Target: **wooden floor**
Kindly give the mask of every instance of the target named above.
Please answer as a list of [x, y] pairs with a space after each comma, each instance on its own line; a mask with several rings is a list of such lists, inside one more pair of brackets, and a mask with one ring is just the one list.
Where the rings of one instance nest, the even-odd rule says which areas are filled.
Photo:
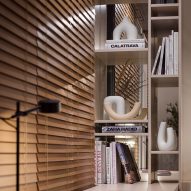
[[138, 182], [140, 183], [130, 184], [103, 184], [99, 185], [85, 191], [128, 191], [126, 190], [133, 191], [178, 191], [178, 183], [159, 183], [149, 184], [146, 182]]

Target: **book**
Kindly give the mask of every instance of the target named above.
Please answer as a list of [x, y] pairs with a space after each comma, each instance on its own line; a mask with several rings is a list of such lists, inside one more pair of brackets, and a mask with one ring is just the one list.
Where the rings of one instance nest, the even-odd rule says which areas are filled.
[[164, 62], [164, 57], [165, 43], [165, 37], [163, 37], [162, 40], [161, 51], [159, 64], [157, 72], [158, 75], [161, 75], [163, 71], [162, 70]]
[[145, 39], [122, 39], [120, 40], [106, 40], [106, 44], [110, 44], [121, 43], [145, 43]]
[[121, 163], [124, 169], [125, 174], [127, 178], [127, 183], [134, 183], [138, 181], [140, 181], [141, 178], [139, 172], [137, 165], [132, 155], [128, 146], [129, 145], [126, 145], [122, 143], [116, 143], [117, 150], [121, 161]]
[[97, 171], [96, 169], [97, 175], [96, 174], [97, 180], [97, 184], [102, 184], [106, 183], [106, 174], [105, 169], [106, 171], [105, 164], [105, 158], [106, 146], [104, 142], [102, 141], [95, 141], [96, 147], [96, 157]]
[[105, 44], [105, 48], [112, 48], [110, 49], [117, 48], [117, 49], [124, 48], [145, 48], [145, 43], [113, 43], [109, 44]]
[[111, 183], [111, 176], [110, 169], [111, 171], [110, 158], [110, 147], [106, 147], [106, 175], [107, 179], [106, 177], [106, 183], [109, 184]]
[[156, 74], [158, 67], [159, 62], [159, 58], [161, 50], [161, 45], [160, 45], [157, 52], [154, 63], [152, 71], [152, 75]]
[[174, 32], [174, 74], [178, 74], [178, 64], [179, 60], [178, 51], [179, 47], [178, 49], [178, 32]]
[[169, 37], [164, 37], [166, 38], [165, 43], [165, 74], [169, 74], [169, 54], [170, 48], [169, 41]]
[[174, 74], [174, 47], [173, 49], [174, 45], [173, 35], [174, 37], [174, 32], [173, 30], [171, 35], [169, 35], [169, 74], [172, 75]]
[[111, 142], [110, 145], [110, 183], [113, 184], [119, 183], [121, 180], [121, 166], [120, 159], [117, 153], [116, 146], [116, 142]]
[[145, 132], [145, 127], [143, 126], [103, 126], [102, 129], [102, 133], [140, 133]]

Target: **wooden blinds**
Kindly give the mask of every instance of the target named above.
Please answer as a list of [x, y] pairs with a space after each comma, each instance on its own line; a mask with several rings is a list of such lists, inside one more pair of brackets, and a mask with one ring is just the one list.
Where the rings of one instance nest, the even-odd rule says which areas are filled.
[[[92, 0], [0, 0], [0, 21], [1, 25], [0, 30], [0, 116], [9, 116], [15, 112], [15, 104], [18, 99], [21, 103], [23, 110], [31, 108], [35, 106], [39, 100], [47, 98], [54, 99], [59, 99], [62, 103], [62, 113], [48, 115], [33, 113], [21, 119], [21, 141], [20, 145], [21, 151], [20, 155], [21, 159], [20, 169], [21, 173], [21, 191], [64, 191], [83, 190], [94, 185], [94, 140], [93, 142], [94, 99], [94, 13]], [[0, 120], [0, 191], [15, 191], [15, 166], [16, 162], [15, 129]], [[15, 121], [13, 120], [8, 122], [15, 126]]]

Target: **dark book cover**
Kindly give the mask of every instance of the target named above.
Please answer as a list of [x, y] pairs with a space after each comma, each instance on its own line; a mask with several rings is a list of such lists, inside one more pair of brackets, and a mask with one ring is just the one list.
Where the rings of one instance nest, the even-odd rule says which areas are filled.
[[126, 145], [122, 143], [116, 143], [117, 150], [123, 167], [125, 172], [126, 177], [127, 177], [126, 179], [127, 183], [132, 183], [130, 184], [140, 181], [141, 178], [139, 172], [137, 165], [131, 152], [128, 146], [129, 145]]
[[177, 3], [177, 0], [166, 0], [166, 3]]

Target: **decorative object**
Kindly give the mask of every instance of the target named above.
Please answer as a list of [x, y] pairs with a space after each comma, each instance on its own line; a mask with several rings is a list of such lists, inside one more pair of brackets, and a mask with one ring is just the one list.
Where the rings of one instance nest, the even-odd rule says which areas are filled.
[[178, 114], [178, 106], [177, 102], [173, 103], [175, 104], [171, 103], [167, 105], [167, 110], [166, 108], [167, 113], [168, 113], [171, 115], [167, 118], [167, 122], [168, 126], [173, 127], [176, 132], [177, 136], [178, 134], [178, 126], [179, 122], [178, 117], [179, 119]]
[[[108, 114], [111, 119], [116, 120], [123, 120], [136, 118], [138, 116], [141, 109], [141, 103], [136, 101], [131, 111], [125, 114], [125, 102], [122, 102], [122, 101], [123, 98], [122, 97], [118, 96], [109, 96], [104, 99], [104, 108], [105, 110]], [[113, 110], [113, 106], [114, 102], [116, 105], [116, 111]], [[119, 111], [121, 112], [116, 112]]]
[[177, 146], [177, 139], [175, 129], [174, 131], [172, 127], [168, 127], [167, 129], [167, 122], [161, 122], [159, 127], [157, 141], [158, 147], [160, 151], [171, 151], [176, 150]]
[[56, 100], [51, 100], [47, 99], [49, 100], [43, 100], [39, 101], [37, 106], [31, 109], [24, 111], [20, 111], [20, 105], [21, 105], [20, 101], [17, 101], [16, 106], [16, 110], [15, 114], [7, 118], [0, 117], [0, 119], [4, 121], [9, 124], [6, 120], [7, 120], [11, 119], [16, 118], [16, 191], [20, 191], [20, 154], [20, 117], [22, 116], [26, 116], [30, 113], [37, 110], [42, 113], [57, 113], [61, 111], [61, 105], [60, 101]]
[[131, 22], [127, 16], [125, 16], [120, 24], [116, 26], [116, 27], [113, 32], [113, 40], [120, 40], [122, 32], [125, 32], [127, 37], [127, 39], [137, 39], [138, 35], [138, 32], [136, 26], [133, 24]]

